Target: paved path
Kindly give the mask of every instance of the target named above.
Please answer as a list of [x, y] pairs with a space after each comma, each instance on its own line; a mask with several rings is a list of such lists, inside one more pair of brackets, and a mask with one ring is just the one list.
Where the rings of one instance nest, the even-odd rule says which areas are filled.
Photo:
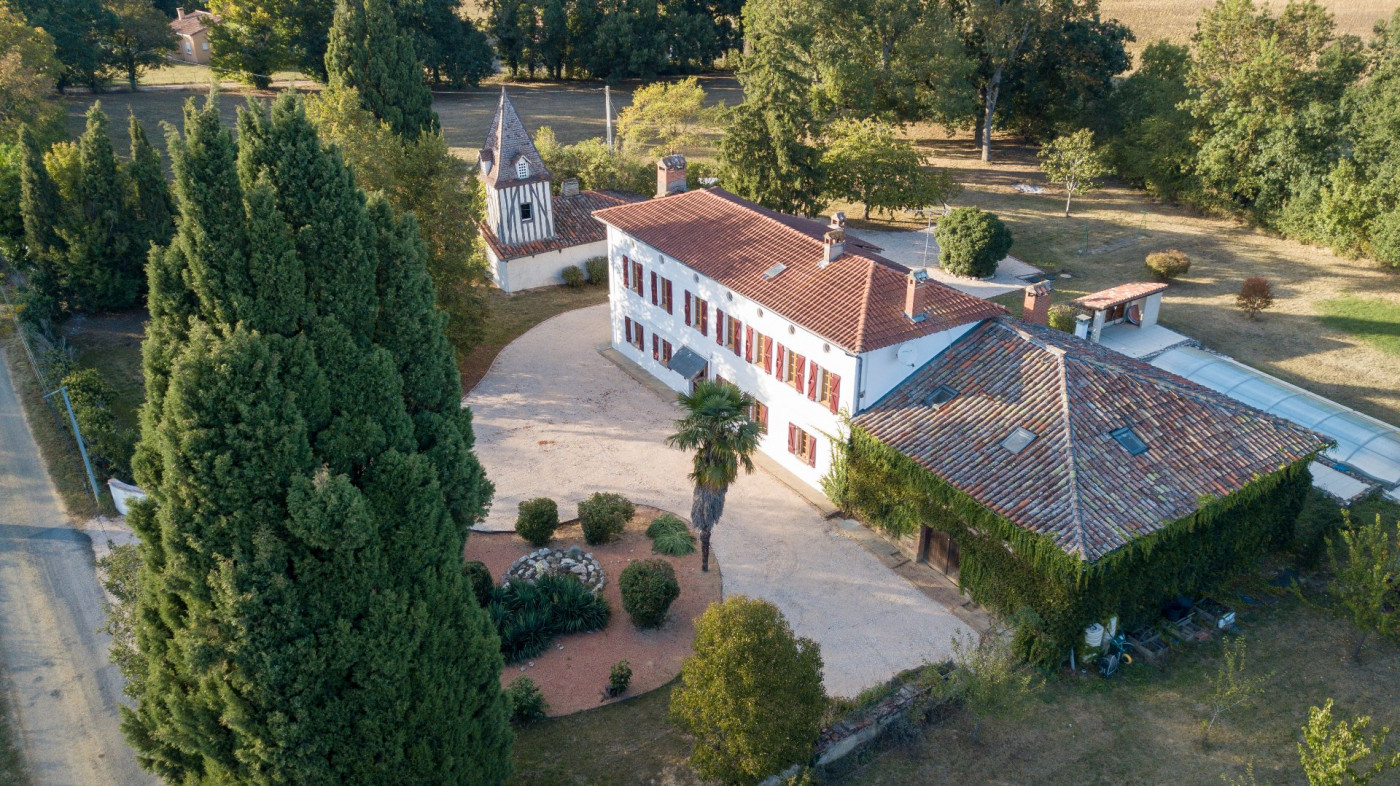
[[68, 524], [27, 427], [6, 366], [0, 361], [0, 654], [25, 760], [35, 784], [123, 786], [156, 782], [139, 769], [118, 728], [122, 678], [107, 656], [108, 636], [95, 632], [104, 622], [104, 596], [95, 574], [90, 537]]
[[[475, 414], [478, 453], [496, 487], [495, 502], [484, 529], [511, 530], [520, 500], [545, 495], [558, 500], [562, 518], [574, 517], [576, 503], [596, 491], [620, 492], [634, 501], [689, 515], [688, 456], [663, 444], [679, 411], [601, 356], [596, 348], [608, 341], [607, 304], [563, 314], [531, 330], [502, 351], [489, 373], [465, 400]], [[723, 593], [762, 597], [780, 606], [797, 633], [821, 643], [828, 692], [848, 696], [924, 661], [946, 658], [953, 632], [969, 630], [943, 607], [933, 602], [826, 521], [796, 493], [763, 470], [741, 478], [730, 491], [725, 516], [713, 534], [713, 546], [723, 571]]]

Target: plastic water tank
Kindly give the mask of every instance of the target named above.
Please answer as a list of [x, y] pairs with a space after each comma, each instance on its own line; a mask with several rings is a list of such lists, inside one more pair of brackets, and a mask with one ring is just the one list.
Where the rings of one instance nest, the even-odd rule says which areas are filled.
[[1094, 623], [1085, 629], [1085, 643], [1091, 647], [1098, 647], [1102, 644], [1104, 633], [1104, 628], [1102, 624], [1098, 623]]

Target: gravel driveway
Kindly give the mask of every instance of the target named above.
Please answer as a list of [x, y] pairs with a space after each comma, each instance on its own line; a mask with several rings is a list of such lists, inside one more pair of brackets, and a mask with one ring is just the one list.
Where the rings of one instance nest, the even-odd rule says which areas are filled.
[[[688, 456], [663, 444], [679, 411], [618, 368], [596, 350], [608, 341], [608, 306], [604, 304], [563, 314], [535, 328], [502, 350], [489, 373], [465, 399], [475, 414], [477, 451], [496, 487], [495, 503], [483, 529], [511, 530], [520, 500], [546, 495], [558, 500], [563, 518], [574, 517], [576, 503], [596, 491], [618, 492], [639, 503], [689, 514]], [[712, 536], [713, 550], [722, 567], [724, 595], [741, 594], [768, 599], [783, 611], [797, 633], [821, 643], [826, 685], [832, 695], [850, 696], [921, 662], [947, 658], [953, 632], [971, 630], [829, 524], [802, 497], [760, 468], [731, 487], [724, 517]]]

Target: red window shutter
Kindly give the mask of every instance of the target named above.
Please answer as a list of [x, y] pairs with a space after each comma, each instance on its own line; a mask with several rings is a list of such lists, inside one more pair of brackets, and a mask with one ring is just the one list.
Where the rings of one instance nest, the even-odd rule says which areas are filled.
[[773, 367], [773, 355], [774, 351], [772, 338], [765, 336], [763, 339], [765, 349], [764, 354], [765, 373], [772, 373]]
[[796, 444], [797, 440], [796, 433], [796, 427], [790, 423], [788, 430], [788, 452], [795, 454], [796, 452]]
[[664, 290], [664, 303], [668, 314], [673, 314], [672, 282], [668, 280], [664, 280], [663, 284]]
[[780, 343], [776, 345], [776, 365], [774, 371], [776, 378], [783, 379], [785, 372], [784, 356], [785, 352], [785, 348]]
[[691, 295], [687, 290], [684, 294], [684, 321], [687, 326], [692, 325], [691, 312]]
[[630, 270], [631, 264], [629, 258], [626, 256], [622, 256], [622, 267], [624, 288], [630, 288]]
[[626, 341], [630, 344], [632, 341], [632, 321], [629, 317], [625, 317], [625, 331]]
[[745, 358], [746, 362], [753, 362], [753, 336], [754, 334], [752, 326], [748, 326], [745, 330]]
[[721, 309], [716, 309], [716, 334], [715, 336], [717, 344], [724, 345], [724, 336], [725, 320], [724, 313]]
[[800, 355], [795, 355], [794, 365], [795, 369], [794, 382], [794, 387], [800, 394], [804, 389], [806, 359]]
[[657, 276], [656, 272], [651, 272], [650, 276], [651, 286], [651, 301], [653, 305], [658, 305], [658, 297]]
[[816, 401], [818, 392], [819, 379], [821, 371], [814, 362], [810, 366], [810, 373], [808, 383], [808, 394], [809, 400]]
[[639, 323], [635, 325], [635, 331], [637, 347], [640, 351], [645, 351], [645, 343], [644, 330], [641, 324]]
[[653, 359], [660, 360], [660, 344], [659, 337], [653, 333], [652, 342]]
[[835, 413], [838, 411], [838, 407], [840, 388], [840, 376], [835, 374], [830, 374], [829, 400], [829, 407], [831, 412]]
[[700, 314], [699, 318], [700, 322], [700, 332], [704, 335], [708, 335], [708, 327], [709, 323], [708, 316], [708, 302], [702, 300], [700, 303]]
[[806, 458], [808, 465], [813, 467], [815, 466], [816, 452], [816, 448], [815, 437], [809, 436], [807, 442], [808, 449]]

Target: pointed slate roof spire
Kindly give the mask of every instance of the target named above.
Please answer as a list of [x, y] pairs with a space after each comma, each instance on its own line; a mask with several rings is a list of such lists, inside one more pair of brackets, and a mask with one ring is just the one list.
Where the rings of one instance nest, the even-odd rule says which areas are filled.
[[[547, 181], [552, 177], [541, 158], [503, 86], [497, 111], [492, 121], [488, 135], [480, 154], [482, 179], [495, 189], [532, 182]], [[517, 162], [523, 158], [528, 166], [528, 176], [522, 178], [517, 175]]]

